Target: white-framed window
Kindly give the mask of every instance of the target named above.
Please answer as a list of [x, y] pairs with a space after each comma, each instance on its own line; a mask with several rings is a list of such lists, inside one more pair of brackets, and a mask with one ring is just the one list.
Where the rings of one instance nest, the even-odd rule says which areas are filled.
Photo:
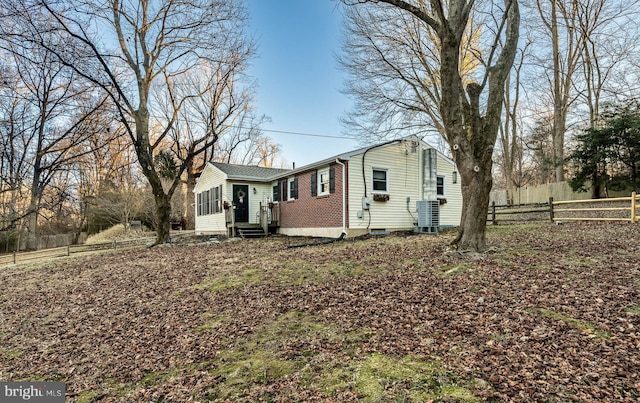
[[219, 213], [222, 212], [222, 198], [223, 194], [222, 189], [222, 185], [220, 185], [210, 189], [197, 194], [197, 215], [201, 216]]
[[288, 179], [288, 200], [294, 200], [298, 198], [298, 179], [294, 177]]
[[437, 176], [437, 196], [444, 196], [445, 194], [445, 178], [446, 177], [438, 175], [440, 176]]
[[372, 171], [372, 191], [378, 193], [388, 193], [389, 189], [389, 183], [388, 181], [389, 177], [389, 173], [387, 169], [373, 168]]
[[204, 200], [203, 215], [209, 215], [211, 212], [210, 205], [211, 207], [211, 198], [210, 191], [208, 190], [203, 192], [204, 196], [203, 195]]
[[330, 192], [330, 172], [329, 168], [324, 170], [318, 171], [318, 194], [320, 195], [329, 194]]
[[221, 186], [217, 186], [211, 189], [212, 197], [212, 204], [211, 213], [216, 214], [214, 213], [218, 213], [222, 211], [221, 204]]

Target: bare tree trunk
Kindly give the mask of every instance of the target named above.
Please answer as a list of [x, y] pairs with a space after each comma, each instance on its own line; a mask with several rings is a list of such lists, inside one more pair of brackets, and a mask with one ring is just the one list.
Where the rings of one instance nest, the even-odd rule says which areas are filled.
[[[438, 108], [444, 131], [444, 135], [451, 149], [460, 174], [463, 199], [463, 210], [459, 235], [455, 242], [460, 249], [482, 251], [486, 248], [486, 216], [492, 181], [492, 157], [501, 122], [505, 84], [515, 58], [519, 33], [520, 14], [517, 0], [505, 0], [505, 12], [485, 61], [486, 71], [481, 83], [465, 83], [460, 72], [460, 59], [464, 34], [470, 19], [473, 3], [462, 0], [415, 2], [403, 0], [369, 0], [373, 4], [381, 2], [403, 9], [430, 27], [436, 33], [439, 50], [439, 74], [441, 99]], [[394, 74], [402, 75], [402, 68], [396, 68]], [[484, 104], [481, 112], [480, 102], [481, 94]], [[344, 1], [348, 3], [363, 3], [360, 1]]]
[[29, 205], [29, 214], [25, 217], [26, 229], [26, 250], [37, 250], [37, 232], [38, 202], [32, 193], [32, 196]]
[[478, 171], [474, 168], [478, 165], [475, 165], [471, 161], [457, 165], [460, 172], [462, 196], [463, 196], [463, 205], [460, 230], [454, 243], [459, 249], [464, 250], [482, 251], [486, 249], [486, 228], [487, 212], [492, 184], [492, 179], [491, 170], [484, 167]]
[[[196, 183], [196, 174], [194, 165], [194, 161], [192, 160], [186, 169], [187, 176], [186, 181], [186, 192], [188, 196], [186, 199], [190, 201], [193, 200], [194, 191]], [[185, 217], [187, 225], [185, 229], [195, 229], [195, 211], [190, 202], [187, 202], [185, 209]]]
[[169, 243], [170, 239], [170, 234], [171, 202], [171, 197], [166, 194], [160, 185], [159, 192], [152, 184], [152, 189], [156, 203], [156, 214], [158, 226], [156, 229], [156, 236], [157, 236], [155, 244]]
[[552, 139], [553, 143], [553, 162], [555, 173], [555, 182], [561, 182], [564, 178], [564, 163], [563, 159], [564, 151], [564, 123], [565, 117], [563, 113], [563, 96], [561, 92], [561, 69], [560, 60], [561, 62], [558, 27], [557, 6], [557, 0], [551, 0], [551, 32], [553, 59], [553, 82], [554, 104], [554, 118]]

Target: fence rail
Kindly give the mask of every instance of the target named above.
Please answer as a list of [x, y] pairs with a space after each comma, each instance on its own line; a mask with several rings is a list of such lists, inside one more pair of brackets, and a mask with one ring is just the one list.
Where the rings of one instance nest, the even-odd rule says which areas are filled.
[[[629, 222], [633, 223], [640, 220], [638, 212], [640, 197], [634, 191], [630, 197], [621, 197], [601, 199], [580, 200], [572, 201], [551, 201], [552, 210], [551, 217], [552, 221], [610, 221]], [[608, 207], [599, 207], [604, 203], [614, 204], [616, 206]], [[586, 207], [574, 207], [575, 205], [582, 206], [586, 205]]]
[[[30, 262], [38, 260], [70, 256], [74, 254], [86, 253], [103, 250], [119, 250], [148, 245], [155, 241], [154, 237], [141, 238], [107, 242], [103, 243], [91, 244], [71, 245], [62, 247], [52, 248], [29, 252], [14, 252], [11, 254], [0, 255], [0, 266]], [[184, 236], [193, 235], [194, 231], [180, 231], [179, 233], [170, 235], [172, 239], [177, 239]]]
[[500, 222], [518, 222], [551, 220], [551, 222], [566, 221], [603, 221], [636, 222], [640, 221], [640, 216], [637, 211], [640, 207], [640, 197], [634, 191], [630, 197], [622, 197], [598, 199], [562, 201], [555, 201], [551, 197], [548, 203], [539, 203], [507, 206], [496, 205], [494, 201], [489, 208], [487, 220], [496, 225]]
[[497, 225], [500, 222], [517, 222], [540, 221], [549, 220], [550, 214], [550, 208], [548, 203], [535, 203], [515, 205], [496, 205], [495, 202], [492, 202], [488, 212], [487, 221], [491, 221], [493, 225]]

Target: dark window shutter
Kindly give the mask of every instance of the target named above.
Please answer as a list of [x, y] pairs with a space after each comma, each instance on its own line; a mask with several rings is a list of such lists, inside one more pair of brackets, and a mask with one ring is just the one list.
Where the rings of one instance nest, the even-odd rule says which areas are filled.
[[283, 201], [289, 200], [288, 199], [287, 185], [287, 181], [285, 178], [285, 180], [281, 182], [281, 192]]
[[292, 187], [291, 191], [293, 198], [298, 199], [298, 178], [296, 178], [292, 181], [291, 186]]
[[329, 192], [331, 193], [335, 193], [335, 167], [333, 166], [331, 166], [329, 172]]
[[219, 185], [219, 191], [218, 208], [218, 212], [222, 212], [223, 210], [223, 186], [221, 185]]
[[273, 187], [273, 200], [278, 202], [281, 201], [280, 194], [280, 188], [279, 184], [278, 184]]
[[317, 171], [311, 174], [311, 196], [317, 196]]
[[202, 215], [202, 193], [198, 193], [197, 196], [197, 215], [200, 216]]

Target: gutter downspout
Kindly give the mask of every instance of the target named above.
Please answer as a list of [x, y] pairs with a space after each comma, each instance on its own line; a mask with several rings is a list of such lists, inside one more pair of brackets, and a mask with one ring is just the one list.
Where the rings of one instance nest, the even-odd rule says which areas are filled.
[[338, 163], [342, 168], [342, 233], [341, 237], [347, 236], [346, 221], [346, 179], [345, 164], [341, 162], [337, 157], [335, 163]]

